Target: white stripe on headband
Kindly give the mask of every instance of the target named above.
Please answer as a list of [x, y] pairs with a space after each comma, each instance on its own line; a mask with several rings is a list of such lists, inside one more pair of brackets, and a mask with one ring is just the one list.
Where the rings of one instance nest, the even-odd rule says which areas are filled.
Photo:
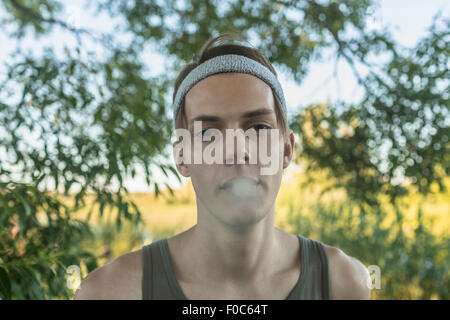
[[281, 103], [285, 115], [287, 116], [286, 104], [281, 85], [275, 75], [266, 67], [260, 63], [254, 60], [241, 55], [231, 54], [227, 54], [212, 58], [204, 62], [192, 70], [185, 78], [180, 85], [174, 100], [173, 109], [173, 116], [174, 128], [175, 126], [176, 120], [182, 101], [189, 90], [199, 81], [211, 75], [219, 73], [234, 72], [244, 73], [254, 75], [267, 83], [274, 91]]

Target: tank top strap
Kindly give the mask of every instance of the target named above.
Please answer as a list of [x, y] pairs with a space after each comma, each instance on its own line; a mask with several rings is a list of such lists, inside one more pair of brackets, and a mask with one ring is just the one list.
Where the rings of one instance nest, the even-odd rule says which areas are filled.
[[302, 263], [299, 281], [287, 299], [300, 300], [304, 299], [309, 300], [330, 300], [330, 291], [329, 272], [327, 255], [325, 247], [322, 242], [298, 235], [302, 243], [302, 251], [301, 255], [302, 259]]
[[323, 299], [327, 300], [331, 300], [331, 291], [330, 272], [328, 257], [326, 249], [324, 244], [320, 241], [315, 240], [315, 243], [319, 257], [320, 261], [320, 270], [321, 268], [320, 277], [320, 282], [322, 286], [322, 295]]
[[142, 266], [143, 270], [142, 285], [142, 300], [167, 300], [180, 299], [180, 297], [170, 260], [169, 252], [167, 246], [166, 238], [163, 238], [142, 247]]
[[152, 254], [154, 243], [142, 246], [142, 268], [143, 272], [142, 281], [142, 300], [153, 300], [152, 293], [152, 285], [153, 261]]
[[310, 262], [311, 278], [314, 282], [315, 286], [313, 287], [318, 291], [316, 295], [320, 296], [320, 299], [331, 300], [330, 291], [329, 268], [328, 258], [325, 246], [321, 241], [317, 240], [309, 239], [310, 256]]

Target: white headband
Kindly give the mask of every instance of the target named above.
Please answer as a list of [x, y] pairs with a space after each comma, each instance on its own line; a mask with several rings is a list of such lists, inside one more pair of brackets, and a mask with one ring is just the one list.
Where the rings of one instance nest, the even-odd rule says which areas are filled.
[[276, 76], [266, 67], [260, 63], [254, 60], [241, 55], [231, 54], [227, 54], [212, 58], [204, 62], [192, 70], [185, 78], [180, 85], [174, 100], [173, 109], [173, 114], [174, 128], [176, 123], [176, 118], [183, 100], [188, 91], [199, 81], [211, 75], [219, 73], [236, 72], [250, 74], [259, 78], [268, 84], [274, 91], [281, 103], [283, 111], [287, 117], [286, 104], [282, 88]]

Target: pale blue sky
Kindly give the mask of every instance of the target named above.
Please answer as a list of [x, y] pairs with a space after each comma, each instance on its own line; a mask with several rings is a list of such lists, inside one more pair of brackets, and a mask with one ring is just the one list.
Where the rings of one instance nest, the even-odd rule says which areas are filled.
[[[358, 101], [361, 95], [361, 89], [357, 84], [356, 80], [347, 64], [342, 60], [338, 65], [338, 78], [329, 78], [335, 67], [333, 60], [311, 63], [308, 75], [300, 86], [290, 80], [280, 71], [280, 81], [283, 87], [288, 107], [290, 113], [296, 112], [300, 106], [304, 106], [310, 103], [332, 102], [337, 100], [352, 101]], [[437, 12], [442, 11], [444, 17], [449, 17], [450, 1], [442, 0], [383, 0], [375, 12], [374, 19], [369, 22], [370, 27], [388, 26], [396, 41], [406, 47], [413, 47], [419, 39], [426, 35], [426, 30], [430, 25], [433, 17]], [[66, 1], [66, 13], [72, 16], [72, 23], [100, 30], [108, 31], [111, 24], [106, 17], [93, 17], [87, 14], [87, 10], [83, 8], [84, 1]], [[44, 45], [53, 45], [60, 46], [64, 43], [69, 44], [74, 41], [63, 32], [56, 32], [50, 37], [45, 37], [41, 39], [34, 39], [28, 36], [22, 44], [35, 52]], [[8, 53], [16, 46], [16, 42], [6, 37], [4, 33], [0, 31], [0, 71], [3, 71], [3, 62], [7, 61]], [[145, 178], [126, 179], [126, 184], [130, 191], [152, 192], [152, 188], [145, 185]], [[150, 67], [155, 74], [164, 72], [165, 57], [149, 53], [145, 58], [151, 61]], [[167, 181], [161, 173], [155, 170], [153, 175], [160, 181]], [[180, 186], [174, 178], [167, 182], [174, 188]], [[91, 42], [92, 50], [97, 50], [95, 44]], [[4, 16], [4, 12], [0, 12], [0, 16]], [[183, 179], [185, 184], [188, 180]], [[4, 76], [0, 72], [0, 77]]]

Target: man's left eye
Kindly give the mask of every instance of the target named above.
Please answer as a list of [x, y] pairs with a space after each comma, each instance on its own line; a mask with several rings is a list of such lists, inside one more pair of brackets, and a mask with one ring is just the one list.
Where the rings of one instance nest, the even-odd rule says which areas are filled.
[[252, 126], [253, 128], [254, 126], [257, 131], [261, 129], [270, 129], [270, 127], [266, 125], [262, 124], [257, 124]]

